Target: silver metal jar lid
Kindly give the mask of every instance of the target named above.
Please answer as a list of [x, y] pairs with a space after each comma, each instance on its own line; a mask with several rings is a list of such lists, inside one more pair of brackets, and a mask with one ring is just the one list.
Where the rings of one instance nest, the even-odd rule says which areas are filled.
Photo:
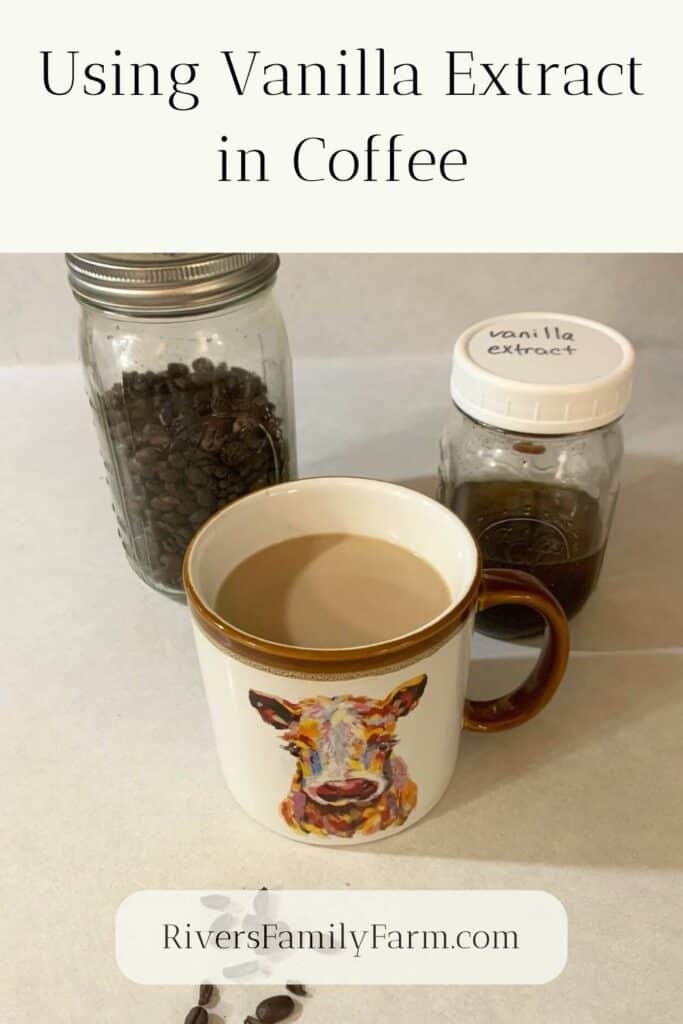
[[82, 304], [119, 315], [134, 317], [176, 317], [215, 311], [250, 296], [271, 284], [279, 268], [279, 257], [275, 254], [221, 253], [138, 254], [121, 253], [66, 253], [66, 259], [70, 284], [75, 296]]

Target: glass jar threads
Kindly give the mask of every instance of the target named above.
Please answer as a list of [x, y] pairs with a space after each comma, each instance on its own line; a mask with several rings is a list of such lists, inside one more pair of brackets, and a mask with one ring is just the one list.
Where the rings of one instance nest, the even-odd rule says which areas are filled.
[[[438, 497], [468, 524], [480, 547], [485, 567], [522, 569], [535, 575], [552, 591], [570, 618], [582, 607], [598, 581], [619, 485], [622, 444], [620, 421], [630, 398], [634, 358], [632, 344], [611, 328], [579, 317], [540, 313], [520, 313], [484, 321], [466, 330], [454, 347], [451, 382], [452, 412], [442, 434]], [[478, 630], [502, 638], [516, 638], [539, 633], [542, 621], [532, 610], [517, 606], [500, 606], [477, 616]]]
[[296, 475], [291, 363], [285, 327], [272, 290], [280, 260], [275, 254], [66, 254], [70, 284], [81, 306], [80, 348], [120, 537], [131, 566], [148, 585], [173, 596], [182, 596], [181, 571], [185, 548], [196, 529], [219, 508], [245, 494]]

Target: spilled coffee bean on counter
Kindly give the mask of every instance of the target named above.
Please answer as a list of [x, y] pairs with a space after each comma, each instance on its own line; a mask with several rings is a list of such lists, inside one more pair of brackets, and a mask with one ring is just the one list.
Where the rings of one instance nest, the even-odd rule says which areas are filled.
[[289, 995], [280, 995], [266, 998], [257, 1005], [255, 1013], [257, 1021], [261, 1024], [277, 1024], [289, 1017], [296, 1007], [293, 1000]]
[[289, 983], [284, 986], [292, 994], [297, 996], [304, 997], [308, 995], [307, 989], [303, 984], [295, 983]]
[[102, 395], [100, 412], [110, 439], [115, 465], [106, 464], [111, 487], [121, 495], [116, 510], [122, 542], [134, 565], [138, 563], [155, 583], [180, 592], [182, 559], [188, 542], [201, 524], [221, 507], [246, 494], [289, 478], [289, 455], [282, 424], [262, 378], [249, 370], [199, 358], [190, 365], [173, 361], [162, 371], [128, 372]]
[[210, 1002], [213, 997], [215, 990], [214, 986], [211, 984], [201, 984], [199, 990], [199, 996], [197, 1002], [200, 1007], [205, 1006]]
[[185, 1024], [208, 1024], [208, 1012], [201, 1006], [195, 1006], [190, 1010], [185, 1019]]

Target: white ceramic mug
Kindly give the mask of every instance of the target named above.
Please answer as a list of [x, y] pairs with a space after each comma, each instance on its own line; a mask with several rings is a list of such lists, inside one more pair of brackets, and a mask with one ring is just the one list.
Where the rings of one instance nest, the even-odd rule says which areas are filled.
[[[249, 815], [277, 833], [303, 842], [353, 844], [391, 835], [421, 819], [445, 793], [455, 767], [461, 728], [492, 732], [523, 723], [547, 703], [563, 676], [568, 652], [568, 628], [561, 607], [540, 583], [527, 574], [503, 570], [482, 571], [477, 546], [465, 525], [448, 509], [418, 492], [380, 481], [333, 477], [306, 479], [261, 490], [224, 508], [199, 529], [185, 554], [184, 577], [199, 658], [222, 768], [235, 799]], [[249, 635], [215, 615], [214, 602], [223, 578], [245, 558], [272, 544], [305, 534], [352, 532], [395, 542], [420, 556], [438, 570], [449, 586], [451, 602], [438, 617], [412, 633], [378, 644], [334, 650], [293, 647]], [[465, 698], [474, 612], [501, 603], [520, 603], [535, 608], [546, 620], [545, 644], [532, 674], [514, 692], [494, 701], [472, 701]]]

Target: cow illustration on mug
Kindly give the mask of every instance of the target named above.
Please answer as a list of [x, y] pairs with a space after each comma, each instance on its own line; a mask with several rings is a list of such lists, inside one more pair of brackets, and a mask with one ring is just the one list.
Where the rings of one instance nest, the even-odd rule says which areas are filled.
[[253, 690], [249, 691], [249, 700], [265, 723], [282, 732], [283, 746], [297, 761], [289, 792], [279, 807], [284, 819], [293, 830], [301, 833], [343, 838], [370, 834], [403, 824], [417, 803], [417, 785], [410, 777], [404, 760], [393, 751], [399, 739], [396, 733], [398, 719], [415, 709], [426, 687], [427, 675], [421, 674], [398, 686], [381, 700], [348, 695], [306, 698], [296, 703]]

